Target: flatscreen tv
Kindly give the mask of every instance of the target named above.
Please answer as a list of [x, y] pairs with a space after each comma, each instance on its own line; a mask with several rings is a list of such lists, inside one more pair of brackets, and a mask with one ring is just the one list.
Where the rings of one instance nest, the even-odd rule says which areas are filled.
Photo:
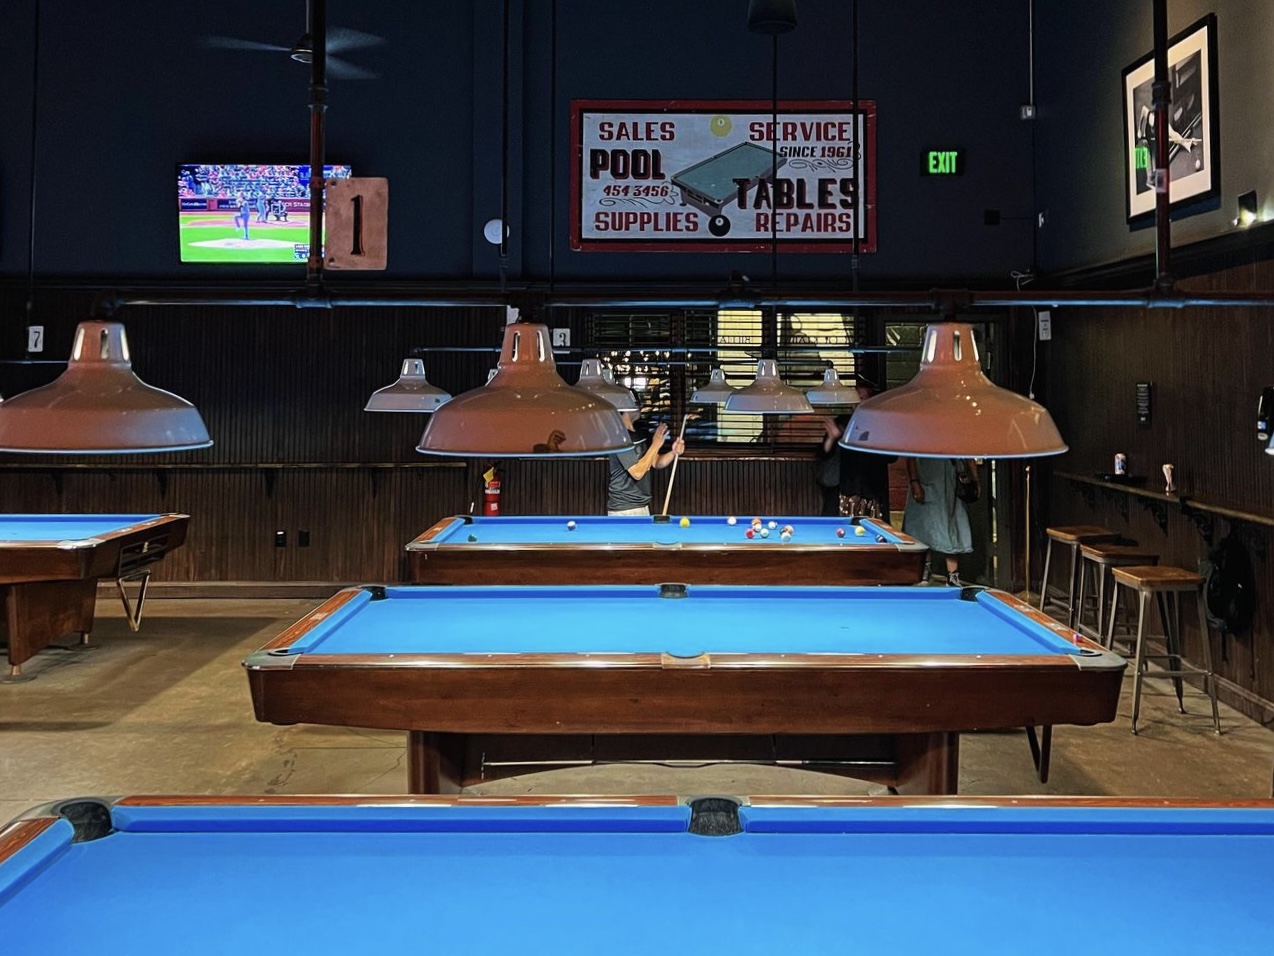
[[[180, 253], [180, 262], [245, 263], [304, 263], [309, 257], [310, 164], [181, 164], [177, 176]], [[347, 178], [352, 174], [349, 165], [324, 165], [324, 179]]]

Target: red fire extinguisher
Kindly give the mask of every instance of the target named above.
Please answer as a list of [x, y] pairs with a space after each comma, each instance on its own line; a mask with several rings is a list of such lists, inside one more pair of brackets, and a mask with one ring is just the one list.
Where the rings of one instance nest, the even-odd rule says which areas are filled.
[[483, 498], [483, 515], [488, 516], [500, 516], [500, 497], [501, 485], [493, 466], [483, 474], [484, 481]]

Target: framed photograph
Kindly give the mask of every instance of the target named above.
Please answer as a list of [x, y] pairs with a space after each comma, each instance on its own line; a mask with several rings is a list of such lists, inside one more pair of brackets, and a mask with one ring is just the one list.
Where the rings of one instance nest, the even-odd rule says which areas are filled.
[[1154, 77], [1153, 51], [1123, 70], [1127, 220], [1132, 223], [1154, 215], [1157, 188], [1168, 190], [1171, 209], [1219, 194], [1219, 129], [1216, 72], [1216, 14], [1209, 14], [1170, 40], [1168, 52], [1168, 76], [1171, 92], [1168, 127], [1169, 157], [1166, 171], [1156, 168], [1155, 117], [1151, 94]]

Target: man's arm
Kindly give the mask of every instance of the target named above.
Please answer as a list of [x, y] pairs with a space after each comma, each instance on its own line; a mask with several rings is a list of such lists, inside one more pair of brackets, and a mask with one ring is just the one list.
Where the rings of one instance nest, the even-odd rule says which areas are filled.
[[668, 429], [666, 424], [660, 424], [656, 429], [646, 453], [627, 469], [631, 477], [635, 480], [641, 480], [652, 467], [660, 467], [655, 464], [661, 456], [660, 451], [667, 435]]
[[653, 466], [655, 469], [662, 469], [667, 467], [679, 456], [684, 453], [685, 446], [683, 439], [679, 438], [673, 441], [671, 449], [668, 452], [658, 455]]

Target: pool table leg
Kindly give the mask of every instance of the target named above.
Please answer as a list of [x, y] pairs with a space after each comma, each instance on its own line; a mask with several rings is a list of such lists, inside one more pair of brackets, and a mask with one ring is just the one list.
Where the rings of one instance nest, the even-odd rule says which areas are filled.
[[407, 745], [408, 792], [412, 794], [452, 794], [461, 792], [464, 778], [467, 743], [465, 735], [420, 731], [409, 731]]
[[900, 794], [952, 795], [958, 793], [959, 747], [959, 733], [940, 733], [924, 734], [899, 734], [896, 738], [896, 754], [897, 778], [894, 788]]
[[26, 582], [0, 588], [0, 595], [3, 599], [8, 646], [8, 657], [13, 676], [20, 674], [22, 664], [44, 648], [64, 635], [73, 631], [79, 632], [81, 643], [86, 643], [93, 626], [96, 597], [96, 580], [90, 578], [76, 581]]

